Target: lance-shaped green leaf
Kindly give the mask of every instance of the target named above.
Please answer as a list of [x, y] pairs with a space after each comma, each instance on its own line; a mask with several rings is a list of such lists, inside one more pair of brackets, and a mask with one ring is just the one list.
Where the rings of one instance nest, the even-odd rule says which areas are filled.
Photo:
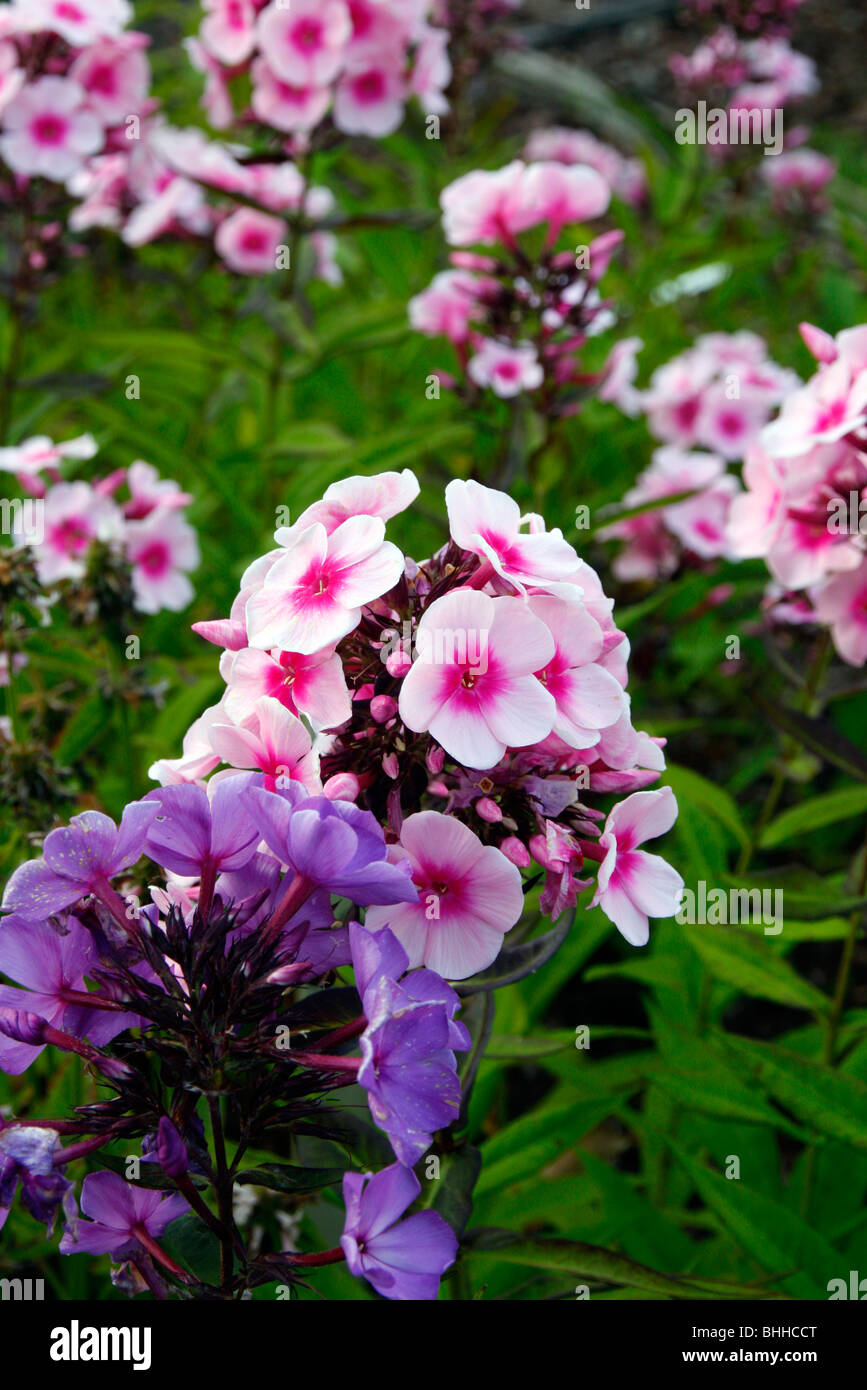
[[340, 1184], [345, 1170], [337, 1167], [321, 1168], [300, 1166], [281, 1163], [264, 1163], [254, 1168], [245, 1170], [237, 1174], [236, 1182], [289, 1193], [309, 1193]]
[[555, 1270], [573, 1276], [643, 1290], [663, 1298], [707, 1299], [721, 1296], [734, 1299], [751, 1299], [768, 1297], [764, 1290], [722, 1281], [704, 1280], [662, 1274], [622, 1255], [590, 1244], [553, 1238], [525, 1239], [506, 1231], [485, 1229], [472, 1233], [462, 1248], [462, 1257], [493, 1256], [499, 1261], [542, 1269]]
[[702, 1199], [719, 1217], [744, 1250], [766, 1270], [780, 1276], [780, 1286], [795, 1298], [808, 1299], [825, 1298], [828, 1280], [838, 1275], [842, 1258], [826, 1239], [786, 1206], [749, 1188], [742, 1179], [728, 1178], [710, 1170], [669, 1139], [671, 1149], [692, 1180]]
[[[422, 1161], [422, 1193], [419, 1206], [436, 1211], [446, 1220], [458, 1238], [462, 1237], [473, 1211], [473, 1195], [482, 1165], [482, 1155], [475, 1146], [465, 1143], [452, 1152], [440, 1155], [429, 1154]], [[434, 1160], [438, 1163], [440, 1176], [427, 1178], [428, 1169]]]
[[683, 930], [691, 944], [715, 978], [732, 985], [750, 995], [771, 1000], [782, 1005], [823, 1013], [829, 1008], [829, 999], [806, 980], [802, 979], [787, 961], [769, 951], [762, 939], [755, 938], [749, 933], [732, 927], [719, 925], [684, 926]]
[[759, 842], [763, 848], [773, 848], [803, 834], [808, 834], [825, 826], [858, 816], [867, 811], [867, 786], [853, 786], [813, 798], [785, 811], [766, 827]]
[[828, 763], [838, 767], [856, 779], [867, 782], [867, 756], [829, 721], [809, 716], [755, 693], [752, 698], [762, 713], [774, 724], [804, 747]]
[[753, 1042], [727, 1035], [719, 1035], [727, 1050], [782, 1104], [800, 1119], [813, 1125], [821, 1133], [847, 1142], [860, 1149], [867, 1149], [867, 1085], [849, 1073], [839, 1071], [813, 1059], [774, 1044]]

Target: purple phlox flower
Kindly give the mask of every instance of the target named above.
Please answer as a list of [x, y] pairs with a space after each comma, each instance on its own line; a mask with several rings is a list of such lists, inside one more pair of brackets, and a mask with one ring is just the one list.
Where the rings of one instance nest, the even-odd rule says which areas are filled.
[[[69, 999], [72, 994], [84, 996], [87, 992], [84, 977], [92, 963], [92, 941], [88, 932], [75, 918], [68, 918], [66, 930], [62, 935], [45, 922], [33, 923], [16, 916], [0, 921], [0, 971], [22, 987], [0, 986], [0, 1008], [34, 1015], [67, 1033], [102, 1046], [126, 1029], [141, 1022], [137, 1015], [118, 1010], [90, 1007], [82, 1000]], [[0, 1035], [0, 1069], [13, 1076], [22, 1073], [42, 1050], [44, 1044], [15, 1040], [4, 1030]]]
[[43, 857], [20, 865], [10, 877], [3, 898], [3, 906], [29, 920], [38, 922], [72, 904], [91, 892], [101, 896], [109, 889], [109, 879], [136, 862], [144, 850], [148, 827], [156, 814], [156, 809], [140, 801], [125, 807], [119, 828], [108, 816], [96, 811], [86, 811], [73, 817], [69, 825], [50, 832], [43, 843]]
[[147, 849], [152, 858], [175, 873], [187, 877], [209, 877], [212, 883], [218, 872], [230, 872], [241, 868], [254, 856], [260, 835], [245, 807], [242, 791], [249, 779], [243, 774], [237, 777], [227, 778], [210, 785], [210, 796], [203, 787], [190, 783], [172, 785], [148, 792], [145, 801], [157, 804], [154, 819], [147, 833]]
[[141, 1245], [141, 1233], [154, 1240], [159, 1238], [169, 1224], [188, 1210], [188, 1204], [181, 1194], [165, 1195], [157, 1190], [133, 1186], [115, 1173], [105, 1170], [87, 1175], [82, 1185], [81, 1210], [90, 1220], [77, 1222], [78, 1228], [74, 1235], [67, 1229], [59, 1245], [60, 1252], [66, 1254], [83, 1253], [98, 1254], [109, 1253], [116, 1259], [122, 1258]]
[[448, 1046], [455, 1050], [468, 1050], [471, 1045], [469, 1033], [463, 1024], [454, 1021], [454, 1015], [461, 1006], [459, 995], [436, 972], [425, 968], [406, 973], [408, 966], [408, 956], [400, 942], [387, 927], [373, 933], [355, 921], [348, 927], [356, 985], [368, 1019], [375, 1010], [374, 989], [384, 977], [398, 983], [402, 989], [414, 1002], [443, 1005], [449, 1022]]
[[430, 1146], [434, 1132], [452, 1123], [459, 1116], [461, 1093], [454, 1052], [449, 1048], [451, 1025], [448, 1006], [440, 999], [430, 1003], [415, 999], [400, 985], [384, 976], [365, 992], [364, 1003], [368, 1024], [359, 1040], [362, 1061], [356, 1078], [368, 1093], [369, 1110], [377, 1126], [386, 1132], [398, 1161], [411, 1167]]
[[266, 844], [296, 876], [363, 905], [417, 901], [418, 895], [407, 865], [388, 862], [383, 832], [374, 816], [353, 804], [320, 796], [307, 797], [302, 787], [292, 784], [273, 792], [252, 786], [243, 796]]
[[162, 1116], [158, 1124], [156, 1151], [158, 1162], [167, 1175], [174, 1178], [182, 1176], [188, 1169], [188, 1156], [186, 1147], [176, 1127], [167, 1116]]
[[365, 1277], [378, 1293], [391, 1300], [415, 1301], [436, 1299], [442, 1274], [455, 1260], [458, 1244], [452, 1229], [438, 1213], [427, 1211], [415, 1213], [402, 1221], [398, 1219], [419, 1194], [422, 1185], [411, 1169], [395, 1164], [377, 1173], [346, 1173], [343, 1179], [343, 1195], [347, 1213], [341, 1243], [350, 1270], [357, 1277]]
[[22, 1203], [35, 1219], [45, 1224], [47, 1234], [51, 1233], [59, 1206], [72, 1190], [72, 1185], [55, 1165], [54, 1159], [59, 1146], [58, 1136], [51, 1128], [13, 1123], [0, 1130], [0, 1228], [4, 1225], [20, 1180]]

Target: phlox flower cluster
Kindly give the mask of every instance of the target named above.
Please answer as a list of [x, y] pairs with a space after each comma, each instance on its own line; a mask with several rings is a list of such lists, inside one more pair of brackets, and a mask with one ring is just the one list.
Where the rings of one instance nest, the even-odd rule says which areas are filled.
[[445, 239], [455, 249], [450, 256], [452, 268], [437, 275], [431, 285], [409, 303], [411, 326], [426, 335], [448, 337], [454, 348], [463, 375], [460, 383], [443, 371], [437, 374], [441, 383], [470, 392], [489, 389], [504, 399], [531, 392], [549, 416], [575, 413], [584, 392], [608, 377], [617, 360], [616, 351], [600, 373], [583, 371], [579, 355], [588, 339], [610, 327], [614, 320], [608, 304], [601, 299], [598, 285], [623, 235], [618, 231], [604, 232], [588, 244], [567, 250], [558, 249], [564, 229], [596, 219], [606, 213], [612, 192], [606, 178], [588, 164], [566, 164], [552, 159], [527, 164], [518, 159], [498, 171], [473, 171], [444, 188], [441, 198]]
[[301, 144], [328, 119], [343, 134], [383, 138], [402, 125], [407, 103], [415, 97], [425, 114], [441, 114], [447, 110], [445, 91], [451, 77], [447, 30], [432, 23], [430, 0], [292, 0], [291, 6], [276, 0], [204, 0], [204, 15], [197, 37], [188, 44], [193, 63], [206, 75], [204, 102], [211, 125], [223, 130], [239, 119], [254, 121]]
[[92, 161], [122, 157], [137, 136], [140, 119], [151, 109], [147, 35], [126, 28], [133, 10], [126, 0], [14, 0], [0, 6], [0, 157], [12, 176], [3, 200], [11, 203], [31, 180], [44, 179], [62, 185], [75, 180]]
[[[557, 529], [548, 532], [539, 516], [523, 517], [511, 497], [474, 482], [452, 481], [445, 490], [451, 538], [437, 554], [417, 564], [385, 538], [386, 522], [411, 504], [419, 487], [407, 471], [336, 483], [292, 525], [276, 531], [276, 547], [248, 568], [229, 618], [195, 625], [201, 636], [223, 647], [224, 696], [189, 729], [181, 757], [155, 763], [151, 774], [167, 784], [255, 769], [268, 786], [287, 780], [314, 795], [341, 796], [370, 811], [387, 830], [391, 858], [410, 872], [420, 901], [368, 912], [367, 926], [390, 928], [406, 950], [412, 967], [426, 966], [451, 979], [463, 979], [491, 965], [522, 909], [522, 871], [538, 864], [545, 872], [542, 910], [556, 919], [592, 881], [578, 878], [583, 866], [602, 863], [594, 899], [635, 945], [647, 941], [648, 917], [673, 913], [678, 876], [653, 856], [618, 862], [616, 849], [603, 850], [611, 822], [592, 803], [595, 793], [634, 793], [655, 782], [664, 766], [660, 743], [632, 729], [626, 690], [628, 645], [598, 578]], [[632, 845], [641, 842], [641, 807], [665, 807], [660, 819], [674, 820], [674, 798], [667, 790], [639, 794]]]
[[867, 552], [865, 545], [867, 502], [867, 326], [859, 325], [833, 337], [806, 323], [800, 331], [818, 365], [813, 377], [786, 397], [776, 418], [764, 428], [747, 454], [744, 469], [745, 492], [732, 505], [728, 528], [732, 552], [737, 558], [762, 557], [774, 578], [772, 614], [787, 621], [816, 621], [829, 627], [837, 652], [848, 663], [861, 666], [867, 659]]
[[192, 498], [171, 481], [161, 479], [150, 463], [140, 460], [91, 481], [67, 478], [62, 471], [66, 465], [92, 459], [98, 450], [94, 438], [86, 435], [57, 444], [46, 436], [35, 436], [18, 445], [0, 449], [0, 473], [12, 474], [30, 497], [12, 510], [12, 544], [31, 551], [39, 583], [48, 590], [62, 581], [80, 582], [86, 575], [96, 547], [115, 556], [129, 572], [133, 606], [143, 613], [184, 609], [194, 594], [187, 574], [200, 563], [196, 534], [183, 513]]
[[[631, 415], [643, 414], [651, 434], [664, 443], [623, 499], [624, 508], [648, 508], [607, 528], [601, 535], [627, 542], [614, 561], [614, 572], [624, 581], [652, 579], [673, 574], [685, 557], [701, 562], [729, 555], [727, 523], [732, 501], [741, 489], [737, 476], [727, 470], [727, 464], [742, 459], [785, 396], [798, 385], [798, 376], [768, 359], [766, 343], [758, 335], [745, 331], [733, 334], [715, 333], [699, 337], [693, 346], [653, 372], [647, 389], [635, 387], [640, 339], [621, 341], [619, 366], [599, 393]], [[679, 499], [668, 506], [663, 503], [666, 496]]]
[[643, 163], [637, 158], [624, 156], [616, 148], [601, 140], [587, 130], [564, 127], [546, 127], [533, 131], [525, 144], [523, 156], [527, 162], [551, 161], [567, 165], [586, 165], [596, 170], [608, 183], [613, 196], [632, 206], [641, 207], [647, 198], [647, 179]]
[[[819, 87], [815, 64], [810, 57], [793, 49], [786, 38], [772, 25], [758, 37], [745, 37], [730, 27], [718, 28], [688, 56], [677, 54], [670, 59], [670, 69], [685, 98], [705, 100], [710, 107], [732, 113], [762, 113], [783, 112], [783, 121], [787, 120], [787, 109], [813, 95]], [[786, 154], [802, 145], [809, 134], [808, 127], [785, 127], [783, 137]], [[712, 140], [709, 133], [708, 149], [715, 159], [730, 159], [743, 147], [739, 144]], [[783, 155], [776, 149], [770, 158], [760, 160], [762, 177], [775, 189], [775, 179], [782, 176], [772, 173], [763, 166], [776, 164]], [[822, 176], [822, 189], [835, 171], [830, 161], [824, 165], [813, 164], [811, 179], [814, 185]], [[802, 165], [790, 165], [790, 177], [794, 183], [796, 170], [806, 179], [808, 170]]]
[[[410, 1211], [422, 1187], [413, 1168], [461, 1112], [457, 1056], [472, 1046], [453, 981], [472, 994], [474, 975], [492, 965], [524, 909], [526, 870], [545, 873], [541, 909], [558, 918], [592, 882], [581, 870], [597, 864], [594, 901], [637, 946], [648, 939], [648, 918], [674, 915], [683, 883], [676, 871], [641, 846], [671, 829], [677, 810], [671, 789], [646, 790], [663, 768], [661, 743], [632, 729], [626, 685], [627, 644], [597, 577], [562, 536], [499, 491], [456, 480], [445, 491], [451, 537], [438, 554], [417, 565], [385, 537], [386, 523], [414, 502], [419, 485], [409, 470], [335, 483], [248, 569], [229, 618], [195, 625], [201, 635], [223, 647], [224, 697], [189, 730], [181, 757], [151, 769], [161, 786], [126, 807], [119, 825], [98, 811], [85, 811], [45, 837], [41, 856], [16, 868], [4, 892], [0, 944], [0, 1068], [20, 1075], [47, 1046], [81, 1056], [109, 1093], [66, 1120], [0, 1121], [0, 1222], [16, 1197], [49, 1228], [63, 1212], [62, 1253], [111, 1254], [119, 1288], [228, 1297], [273, 1279], [298, 1283], [317, 1265], [341, 1260], [388, 1299], [432, 1299], [457, 1252], [457, 1236], [436, 1210]], [[240, 1251], [227, 1202], [247, 1145], [261, 1145], [272, 1126], [353, 1147], [338, 1093], [357, 1085], [394, 1161], [342, 1177], [346, 1219], [339, 1245], [328, 1251]], [[162, 1243], [171, 1222], [192, 1212], [211, 1227], [223, 1247], [221, 1284], [204, 1286]], [[65, 1168], [83, 1154], [135, 1140], [152, 1175], [144, 1187], [105, 1167], [84, 1179], [79, 1206]], [[241, 1135], [231, 1170], [227, 1168], [221, 1127], [231, 1120]], [[593, 804], [599, 794], [616, 797], [608, 816]], [[218, 1197], [216, 1213], [201, 1197], [203, 1183]], [[206, 1138], [203, 1097], [209, 1097], [211, 1141]]]

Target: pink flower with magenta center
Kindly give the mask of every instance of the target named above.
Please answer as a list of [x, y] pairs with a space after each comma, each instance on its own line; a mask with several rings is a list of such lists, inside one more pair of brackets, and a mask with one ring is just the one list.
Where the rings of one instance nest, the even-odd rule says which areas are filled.
[[292, 0], [290, 7], [272, 3], [261, 12], [257, 21], [257, 35], [260, 51], [267, 55], [268, 61], [275, 74], [286, 82], [296, 86], [321, 86], [330, 82], [337, 76], [343, 61], [346, 46], [351, 36], [351, 19], [344, 0]]
[[415, 732], [428, 731], [455, 760], [470, 768], [487, 769], [497, 764], [508, 747], [526, 747], [550, 735], [556, 713], [556, 703], [533, 673], [545, 667], [554, 655], [554, 642], [545, 624], [535, 617], [523, 600], [507, 598], [494, 599], [480, 592], [464, 589], [449, 593], [426, 608], [416, 634], [418, 656], [402, 683], [398, 707], [404, 723]]
[[599, 905], [630, 943], [637, 946], [646, 944], [649, 937], [648, 917], [672, 917], [678, 909], [683, 882], [679, 873], [662, 859], [637, 848], [645, 841], [665, 834], [673, 825], [677, 815], [677, 805], [670, 787], [635, 793], [616, 805], [608, 817], [599, 844], [607, 853], [599, 868], [596, 891], [590, 906]]
[[374, 931], [387, 926], [402, 944], [409, 957], [410, 968], [424, 965], [448, 979], [464, 979], [489, 966], [499, 953], [504, 936], [519, 919], [524, 903], [520, 871], [494, 846], [485, 846], [468, 826], [437, 811], [421, 811], [403, 821], [399, 846], [392, 857], [409, 861], [420, 898], [417, 903], [367, 908], [365, 925]]
[[317, 522], [297, 534], [285, 533], [288, 543], [267, 571], [262, 588], [246, 602], [246, 619], [250, 645], [266, 650], [275, 646], [308, 655], [336, 642], [354, 630], [361, 618], [361, 607], [394, 587], [403, 572], [403, 554], [384, 538], [385, 524], [380, 518], [363, 515], [347, 519], [329, 536], [323, 524]]

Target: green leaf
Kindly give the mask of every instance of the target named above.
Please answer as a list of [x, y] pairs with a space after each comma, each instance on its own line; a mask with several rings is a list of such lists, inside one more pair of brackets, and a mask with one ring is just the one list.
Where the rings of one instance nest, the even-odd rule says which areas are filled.
[[723, 1034], [724, 1045], [774, 1097], [802, 1120], [813, 1125], [821, 1133], [847, 1142], [860, 1149], [867, 1149], [867, 1085], [851, 1075], [774, 1044], [753, 1042]]
[[60, 765], [73, 763], [79, 759], [98, 738], [105, 728], [110, 715], [109, 706], [100, 694], [96, 693], [88, 697], [78, 708], [66, 725], [55, 750], [55, 758]]
[[463, 1144], [457, 1151], [439, 1156], [441, 1178], [426, 1182], [421, 1203], [422, 1208], [429, 1208], [439, 1213], [446, 1220], [460, 1241], [473, 1212], [473, 1195], [482, 1165], [482, 1156], [479, 1150], [471, 1144]]
[[684, 798], [701, 807], [725, 827], [739, 846], [745, 848], [749, 845], [749, 834], [741, 819], [736, 803], [724, 787], [710, 781], [691, 769], [669, 764], [664, 780], [670, 785], [678, 799]]
[[761, 1298], [765, 1293], [747, 1286], [669, 1276], [648, 1268], [620, 1254], [589, 1244], [552, 1238], [529, 1240], [504, 1231], [480, 1230], [462, 1248], [462, 1258], [494, 1255], [497, 1261], [557, 1271], [573, 1276], [644, 1290], [662, 1297], [698, 1299], [712, 1298], [719, 1294], [732, 1298]]
[[788, 962], [770, 952], [764, 941], [741, 929], [727, 926], [683, 926], [683, 932], [705, 965], [716, 978], [752, 996], [769, 999], [783, 1005], [823, 1013], [829, 1008], [829, 1000], [823, 993], [801, 978]]
[[840, 768], [853, 778], [867, 782], [867, 756], [829, 721], [811, 717], [755, 693], [751, 696], [762, 713], [774, 724], [804, 747], [829, 763]]
[[236, 1182], [289, 1193], [309, 1193], [341, 1183], [345, 1170], [340, 1168], [318, 1168], [279, 1163], [264, 1163], [252, 1169], [245, 1170], [237, 1174]]
[[782, 1287], [795, 1298], [813, 1299], [826, 1297], [827, 1282], [839, 1272], [841, 1257], [826, 1240], [784, 1205], [751, 1189], [740, 1179], [729, 1179], [703, 1166], [669, 1139], [670, 1147], [693, 1182], [703, 1200], [719, 1217], [744, 1250], [769, 1272], [786, 1277], [781, 1280]]
[[782, 813], [766, 827], [759, 842], [763, 848], [773, 848], [799, 835], [811, 833], [824, 826], [837, 823], [867, 811], [867, 787], [855, 786], [815, 797]]
[[566, 1030], [534, 1035], [527, 1037], [518, 1037], [499, 1034], [492, 1034], [485, 1053], [486, 1059], [529, 1062], [554, 1055], [575, 1045], [575, 1034]]
[[169, 1225], [160, 1241], [167, 1253], [192, 1272], [203, 1284], [218, 1285], [220, 1281], [220, 1244], [214, 1232], [193, 1212], [187, 1212]]

